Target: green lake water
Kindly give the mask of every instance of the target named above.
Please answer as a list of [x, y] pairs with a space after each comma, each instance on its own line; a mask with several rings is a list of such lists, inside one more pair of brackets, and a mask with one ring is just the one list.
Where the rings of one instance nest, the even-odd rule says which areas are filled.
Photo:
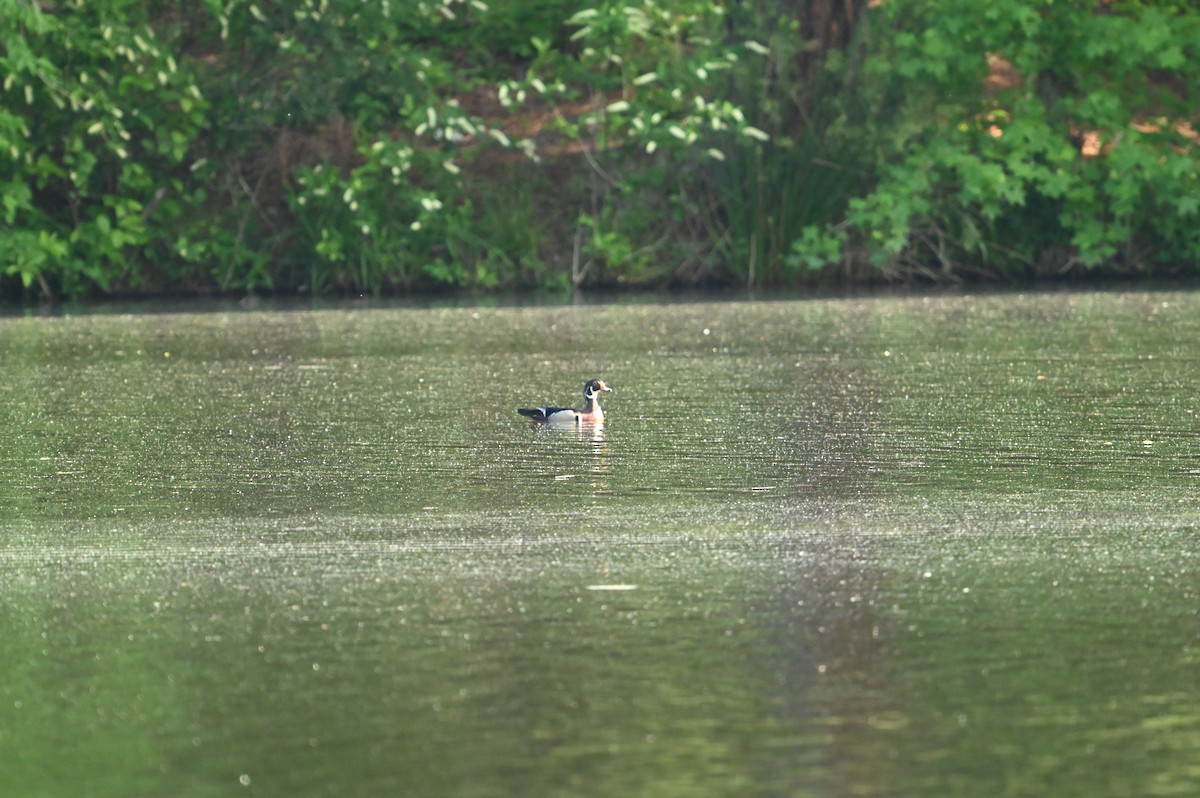
[[[180, 313], [0, 319], [0, 796], [1195, 796], [1200, 783], [1200, 294], [1168, 291], [583, 306]], [[514, 412], [518, 406], [579, 404], [589, 377], [608, 381], [605, 428], [582, 432], [536, 430]]]

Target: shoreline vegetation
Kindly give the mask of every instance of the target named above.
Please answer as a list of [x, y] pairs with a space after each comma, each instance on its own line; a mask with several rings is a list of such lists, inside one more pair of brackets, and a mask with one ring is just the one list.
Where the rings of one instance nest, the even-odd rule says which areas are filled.
[[1200, 266], [1200, 11], [1184, 0], [925, 2], [910, 0], [631, 1], [463, 0], [204, 0], [194, 3], [121, 0], [0, 0], [0, 297], [17, 303], [156, 296], [317, 296], [652, 290], [724, 287], [799, 290], [843, 285], [1021, 283], [1044, 280], [1192, 278]]

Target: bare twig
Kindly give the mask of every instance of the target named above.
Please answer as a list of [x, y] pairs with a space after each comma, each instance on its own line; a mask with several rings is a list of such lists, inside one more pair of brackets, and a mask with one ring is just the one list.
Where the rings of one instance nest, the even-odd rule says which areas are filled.
[[580, 265], [580, 259], [582, 243], [583, 227], [577, 227], [575, 235], [571, 271], [571, 276], [572, 286], [577, 288], [582, 282], [591, 266], [593, 262], [590, 258], [581, 268]]

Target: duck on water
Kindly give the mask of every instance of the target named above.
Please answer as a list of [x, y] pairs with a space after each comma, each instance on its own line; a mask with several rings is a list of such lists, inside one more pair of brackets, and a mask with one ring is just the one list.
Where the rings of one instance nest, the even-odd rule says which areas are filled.
[[602, 423], [604, 419], [604, 414], [598, 399], [599, 393], [612, 392], [612, 389], [599, 379], [592, 379], [584, 384], [583, 393], [585, 401], [583, 409], [578, 409], [548, 406], [518, 409], [519, 414], [530, 418], [540, 425], [549, 426], [569, 426]]

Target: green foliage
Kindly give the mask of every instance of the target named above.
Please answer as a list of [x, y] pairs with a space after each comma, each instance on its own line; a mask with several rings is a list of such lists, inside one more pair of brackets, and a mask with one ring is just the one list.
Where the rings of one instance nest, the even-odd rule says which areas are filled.
[[55, 16], [21, 0], [0, 0], [0, 73], [6, 75], [0, 91], [0, 179], [5, 185], [4, 215], [0, 235], [0, 268], [27, 287], [37, 284], [49, 295], [56, 285], [73, 294], [92, 284], [107, 287], [121, 281], [139, 282], [129, 263], [163, 255], [164, 244], [187, 216], [191, 204], [187, 163], [191, 145], [203, 128], [206, 103], [191, 71], [177, 59], [147, 22], [145, 4], [115, 0], [102, 4], [75, 2]]
[[863, 188], [861, 174], [871, 168], [861, 126], [855, 77], [858, 67], [856, 30], [866, 7], [853, 4], [794, 10], [773, 2], [739, 3], [730, 20], [729, 34], [744, 54], [733, 75], [733, 85], [748, 116], [770, 136], [768, 141], [736, 149], [730, 158], [708, 171], [706, 183], [714, 194], [717, 217], [711, 222], [724, 260], [740, 283], [792, 284], [838, 258], [837, 246], [816, 246], [804, 258], [792, 255], [794, 241], [811, 241], [816, 232], [836, 222], [852, 196]]
[[719, 246], [701, 240], [714, 233], [720, 241], [725, 220], [714, 217], [708, 202], [695, 200], [707, 172], [771, 139], [768, 133], [752, 124], [731, 90], [745, 47], [727, 37], [727, 11], [724, 5], [700, 0], [662, 4], [648, 0], [638, 3], [606, 1], [579, 10], [567, 19], [572, 47], [541, 49], [524, 80], [503, 84], [501, 98], [511, 108], [523, 102], [566, 102], [586, 96], [590, 107], [580, 115], [559, 119], [559, 130], [582, 145], [593, 178], [575, 221], [577, 243], [581, 242], [570, 280], [577, 285], [587, 280], [639, 284], [681, 279], [692, 281], [720, 278], [726, 268], [714, 263], [713, 253]]
[[1188, 2], [1004, 0], [986, 4], [809, 0], [800, 3], [631, 0], [488, 2], [481, 0], [299, 0], [204, 0], [194, 4], [69, 0], [54, 4], [0, 0], [0, 289], [51, 296], [146, 290], [384, 291], [679, 282], [797, 283], [835, 267], [857, 276], [1037, 275], [1079, 269], [1166, 271], [1200, 265], [1196, 98], [1200, 91], [1200, 15]]
[[[984, 267], [1012, 274], [1033, 274], [1079, 266], [1150, 270], [1157, 264], [1197, 264], [1196, 203], [1189, 201], [1198, 176], [1193, 104], [1200, 88], [1200, 15], [1182, 5], [1149, 7], [1142, 3], [1072, 4], [1018, 0], [985, 4], [955, 2], [936, 6], [904, 0], [882, 4], [869, 60], [863, 90], [873, 106], [867, 118], [880, 158], [878, 182], [850, 203], [837, 229], [875, 266], [890, 271], [956, 272]], [[829, 236], [816, 235], [795, 242], [794, 257], [807, 263], [820, 260]], [[1009, 73], [988, 86], [989, 60]]]
[[736, 50], [720, 42], [725, 11], [721, 5], [703, 0], [691, 0], [663, 5], [648, 1], [638, 4], [611, 0], [580, 11], [566, 21], [577, 30], [570, 38], [582, 47], [574, 66], [588, 76], [587, 87], [605, 93], [604, 109], [580, 119], [582, 126], [594, 129], [601, 143], [632, 141], [640, 144], [648, 155], [661, 149], [698, 151], [718, 161], [726, 157], [716, 143], [729, 140], [731, 132], [764, 138], [765, 134], [748, 125], [740, 108], [722, 96], [719, 78], [738, 62]]
[[[487, 124], [462, 110], [455, 92], [471, 86], [430, 40], [461, 41], [473, 18], [487, 9], [481, 2], [420, 3], [415, 10], [408, 4], [307, 1], [290, 14], [270, 13], [245, 0], [213, 2], [208, 7], [219, 24], [219, 56], [210, 77], [224, 101], [217, 109], [213, 149], [225, 155], [215, 182], [223, 188], [215, 214], [223, 219], [222, 227], [240, 229], [238, 238], [223, 256], [222, 288], [338, 289], [377, 292], [390, 288], [411, 288], [426, 281], [458, 283], [460, 274], [437, 253], [448, 218], [439, 191], [457, 194], [454, 177], [460, 173], [454, 141], [490, 132]], [[249, 255], [268, 250], [277, 267], [262, 271]], [[239, 246], [243, 238], [259, 242], [246, 251]]]

